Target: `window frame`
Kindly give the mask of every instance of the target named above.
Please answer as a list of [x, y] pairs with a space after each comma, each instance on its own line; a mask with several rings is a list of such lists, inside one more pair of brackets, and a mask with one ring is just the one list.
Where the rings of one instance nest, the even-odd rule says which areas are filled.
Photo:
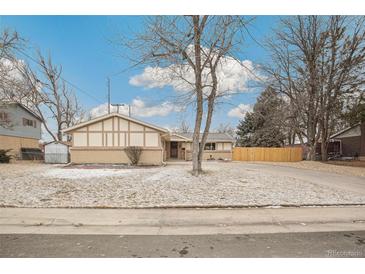
[[9, 115], [8, 113], [4, 111], [0, 111], [0, 121], [6, 122], [9, 121]]
[[31, 127], [36, 128], [37, 126], [36, 120], [34, 120], [28, 119], [23, 117], [23, 126], [27, 127]]
[[209, 151], [215, 151], [216, 149], [216, 143], [214, 142], [207, 142], [204, 147], [204, 150]]

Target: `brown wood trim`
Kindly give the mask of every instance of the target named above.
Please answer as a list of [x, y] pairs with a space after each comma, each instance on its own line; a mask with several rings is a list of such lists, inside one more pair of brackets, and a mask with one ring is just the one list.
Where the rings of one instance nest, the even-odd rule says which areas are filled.
[[113, 117], [112, 122], [112, 146], [115, 146], [114, 135], [115, 135], [114, 132], [114, 125], [115, 117]]
[[117, 119], [118, 128], [117, 126], [118, 130], [117, 135], [118, 137], [118, 147], [120, 147], [120, 118], [118, 117], [116, 117]]
[[130, 129], [130, 121], [128, 121], [128, 144], [125, 146], [130, 146], [130, 132], [131, 134]]
[[104, 139], [104, 120], [101, 121], [102, 125], [102, 132], [101, 130], [102, 134], [102, 146], [105, 146]]
[[[108, 151], [112, 150], [121, 151], [119, 150], [124, 150], [127, 148], [125, 147], [71, 147], [70, 150], [79, 150], [77, 151], [83, 150], [87, 151], [104, 150]], [[147, 148], [143, 148], [143, 150], [152, 151], [158, 151], [163, 150], [163, 148], [157, 147], [145, 147]]]
[[[85, 133], [89, 132], [90, 133], [101, 133], [104, 131], [97, 130], [99, 131], [95, 130], [86, 130], [82, 131], [72, 131], [74, 132], [68, 134], [71, 134], [75, 132], [80, 133]], [[104, 130], [105, 133], [113, 133], [111, 132], [120, 133], [126, 133], [129, 131], [118, 130]], [[132, 133], [144, 133], [142, 132], [149, 133], [153, 133], [160, 134], [160, 133], [155, 131], [151, 131], [145, 130], [147, 131], [130, 131]]]
[[87, 125], [86, 138], [86, 146], [89, 146], [89, 129]]
[[125, 132], [124, 135], [124, 146], [128, 146], [127, 141], [127, 132]]
[[[104, 133], [128, 133], [128, 131], [120, 131], [114, 130], [116, 131], [108, 130], [104, 130]], [[95, 131], [89, 130], [91, 131], [77, 131], [77, 133], [84, 133], [88, 132], [93, 133], [102, 133], [102, 131]], [[154, 133], [159, 134], [158, 132], [142, 131], [129, 131], [132, 133], [145, 133], [143, 132], [150, 133]]]
[[146, 147], [146, 136], [145, 127], [143, 127], [143, 147]]

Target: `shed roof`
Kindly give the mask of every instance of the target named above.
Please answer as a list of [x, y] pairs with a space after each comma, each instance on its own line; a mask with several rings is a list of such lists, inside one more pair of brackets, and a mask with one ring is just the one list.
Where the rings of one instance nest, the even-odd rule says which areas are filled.
[[43, 145], [46, 146], [52, 144], [60, 144], [68, 146], [69, 146], [73, 145], [69, 142], [59, 141], [50, 141], [52, 142], [48, 142]]

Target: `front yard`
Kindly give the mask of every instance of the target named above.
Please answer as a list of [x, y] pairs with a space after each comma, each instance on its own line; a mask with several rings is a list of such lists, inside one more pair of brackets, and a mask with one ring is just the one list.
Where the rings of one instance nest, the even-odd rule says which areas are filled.
[[[75, 168], [65, 168], [61, 166], [38, 164], [20, 164], [0, 165], [0, 206], [25, 207], [162, 207], [196, 207], [245, 206], [312, 205], [357, 204], [365, 204], [365, 194], [350, 190], [346, 191], [297, 176], [301, 169], [292, 167], [293, 171], [276, 173], [275, 169], [265, 170], [266, 164], [233, 163], [207, 162], [203, 165], [207, 173], [196, 178], [190, 174], [191, 164], [174, 164], [163, 167], [137, 168], [99, 168], [95, 169]], [[349, 180], [362, 181], [364, 177], [336, 175], [338, 180], [344, 179], [344, 183]], [[324, 179], [327, 173], [323, 173]]]

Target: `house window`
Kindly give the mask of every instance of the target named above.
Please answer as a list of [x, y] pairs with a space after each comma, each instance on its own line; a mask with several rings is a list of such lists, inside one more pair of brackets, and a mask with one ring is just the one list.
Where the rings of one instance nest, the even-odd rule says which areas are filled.
[[205, 146], [204, 150], [213, 150], [217, 149], [215, 148], [216, 146], [215, 145], [217, 144], [213, 143], [206, 143]]
[[36, 128], [36, 122], [35, 120], [31, 120], [29, 119], [23, 118], [23, 126], [28, 126]]
[[0, 112], [0, 121], [8, 121], [8, 113], [4, 112]]

